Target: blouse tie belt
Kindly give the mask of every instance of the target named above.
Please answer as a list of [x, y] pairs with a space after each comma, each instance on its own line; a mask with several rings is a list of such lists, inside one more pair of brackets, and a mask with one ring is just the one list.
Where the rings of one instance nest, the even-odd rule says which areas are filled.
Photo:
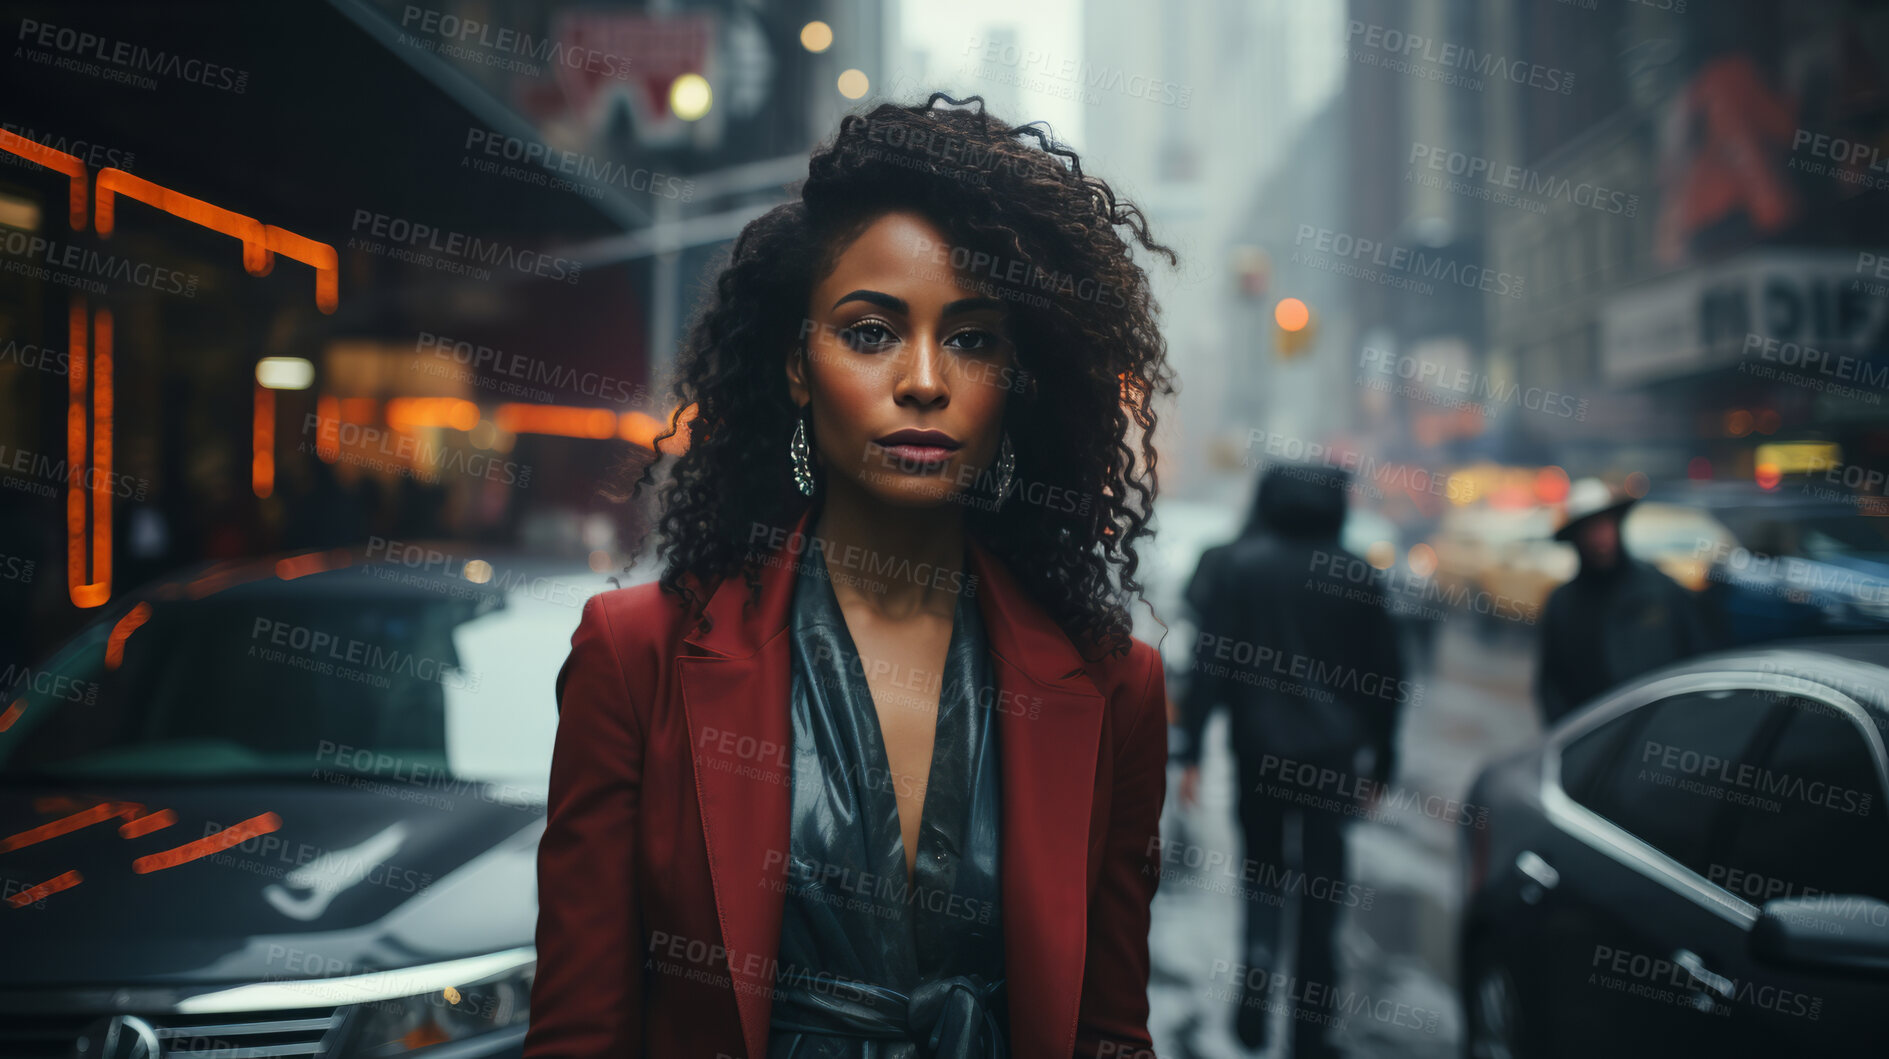
[[775, 1029], [830, 1036], [906, 1041], [917, 1043], [922, 1059], [1006, 1059], [1005, 1034], [993, 1008], [1001, 1002], [1005, 978], [988, 981], [976, 974], [943, 977], [921, 984], [910, 996], [884, 987], [839, 976], [796, 970], [778, 978], [771, 1024]]

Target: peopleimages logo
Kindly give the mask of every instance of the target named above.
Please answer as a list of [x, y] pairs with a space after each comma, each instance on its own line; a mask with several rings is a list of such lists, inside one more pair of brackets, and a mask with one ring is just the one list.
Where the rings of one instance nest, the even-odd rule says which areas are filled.
[[[595, 185], [610, 185], [629, 191], [685, 202], [692, 201], [694, 183], [683, 178], [550, 146], [470, 125], [462, 148], [469, 153], [460, 164], [556, 189], [583, 192], [598, 190]], [[493, 160], [522, 163], [534, 168], [514, 173], [496, 166]]]
[[[241, 868], [271, 877], [284, 878], [292, 887], [338, 891], [356, 882], [385, 886], [402, 893], [415, 893], [426, 888], [434, 880], [434, 874], [403, 868], [357, 849], [334, 850], [304, 842], [290, 842], [278, 834], [264, 834], [236, 843], [230, 851], [211, 855], [211, 863]], [[202, 837], [208, 838], [229, 829], [217, 821], [204, 821]], [[239, 860], [234, 854], [239, 852], [258, 860]]]
[[1061, 82], [1071, 90], [1057, 91], [1047, 86], [1023, 85], [1063, 98], [1081, 98], [1088, 103], [1100, 102], [1095, 91], [1116, 92], [1135, 98], [1188, 109], [1194, 90], [1191, 86], [1125, 71], [1121, 68], [1092, 63], [1067, 55], [1060, 58], [1045, 50], [1021, 47], [1006, 40], [982, 38], [974, 35], [967, 42], [963, 53], [968, 56], [975, 53], [986, 69], [981, 75], [989, 77], [988, 67], [1002, 66]]
[[47, 670], [9, 664], [4, 670], [0, 670], [0, 690], [10, 694], [23, 694], [28, 691], [41, 696], [91, 705], [97, 701], [98, 685], [63, 674], [56, 674]]
[[[115, 168], [130, 172], [134, 168], [135, 153], [77, 139], [69, 139], [58, 133], [42, 133], [37, 130], [11, 122], [0, 123], [0, 128], [26, 139], [77, 158], [86, 165], [95, 168]], [[36, 163], [8, 152], [0, 152], [0, 164], [38, 167]]]
[[1516, 407], [1584, 421], [1586, 417], [1588, 402], [1575, 396], [1537, 387], [1524, 387], [1512, 381], [1506, 383], [1466, 368], [1450, 368], [1442, 364], [1367, 346], [1362, 351], [1360, 369], [1366, 373], [1363, 383], [1368, 386], [1374, 377], [1388, 383], [1389, 376], [1467, 397], [1466, 404], [1482, 407], [1486, 415], [1492, 405], [1512, 404]]
[[1246, 465], [1264, 462], [1255, 454], [1262, 453], [1285, 463], [1280, 472], [1318, 475], [1320, 468], [1346, 471], [1352, 477], [1351, 488], [1374, 484], [1464, 501], [1474, 499], [1474, 487], [1455, 474], [1364, 456], [1355, 449], [1333, 447], [1291, 436], [1253, 428], [1248, 431]]
[[249, 656], [289, 663], [297, 668], [359, 680], [382, 688], [391, 687], [390, 675], [447, 686], [459, 690], [478, 690], [480, 675], [466, 672], [456, 661], [439, 659], [269, 617], [257, 616], [252, 627]]
[[784, 548], [796, 554], [805, 552], [811, 541], [818, 541], [827, 561], [846, 570], [863, 569], [870, 578], [888, 581], [895, 580], [924, 585], [943, 591], [975, 594], [978, 576], [963, 570], [951, 570], [926, 562], [915, 563], [908, 558], [853, 544], [843, 544], [788, 529], [756, 522], [751, 524], [748, 543], [751, 549], [757, 541], [766, 540], [766, 549], [775, 550]]
[[[1858, 397], [1877, 404], [1881, 397], [1858, 388], [1841, 385], [1850, 381], [1875, 390], [1889, 389], [1889, 366], [1878, 366], [1864, 359], [1748, 332], [1742, 350], [1744, 359], [1738, 370], [1742, 373], [1809, 383], [1809, 387], [1841, 396]], [[1786, 368], [1828, 377], [1828, 380], [1797, 376], [1774, 369], [1761, 370], [1749, 362], [1754, 355], [1764, 361], [1779, 364]]]
[[31, 450], [12, 448], [0, 443], [0, 485], [46, 496], [56, 496], [60, 483], [85, 493], [95, 493], [103, 489], [120, 498], [141, 501], [146, 498], [149, 483], [145, 479], [128, 476], [91, 466], [77, 467], [70, 465], [63, 457], [55, 459]]
[[9, 338], [4, 347], [0, 347], [0, 364], [15, 363], [27, 369], [59, 375], [67, 374], [70, 367], [67, 352], [29, 343], [22, 344]]
[[406, 255], [425, 267], [439, 267], [435, 259], [420, 250], [445, 255], [461, 262], [470, 261], [573, 284], [578, 282], [582, 264], [563, 257], [527, 249], [521, 250], [507, 244], [363, 209], [356, 208], [350, 230], [361, 235], [349, 237], [348, 248], [361, 246], [374, 253], [377, 247], [359, 236], [366, 235], [400, 245], [399, 251], [388, 256]]
[[[1708, 866], [1706, 878], [1723, 889], [1760, 906], [1774, 899], [1791, 898], [1807, 902], [1798, 911], [1825, 913], [1825, 918], [1832, 914], [1848, 920], [1861, 919], [1878, 928], [1889, 927], [1889, 907], [1861, 895], [1837, 893], [1799, 884], [1788, 880], [1714, 862]], [[1841, 933], [1843, 924], [1825, 922], [1825, 932]]]
[[1329, 702], [1335, 692], [1343, 692], [1352, 697], [1379, 698], [1394, 702], [1416, 704], [1422, 700], [1425, 691], [1422, 684], [1359, 669], [1354, 667], [1202, 630], [1196, 634], [1195, 657], [1205, 664], [1209, 656], [1224, 665], [1215, 665], [1213, 675], [1239, 677], [1239, 673], [1257, 673], [1262, 669], [1307, 682], [1313, 686], [1305, 690], [1324, 694], [1322, 698]]
[[[495, 52], [527, 57], [533, 60], [618, 80], [628, 80], [632, 75], [628, 58], [580, 45], [571, 45], [550, 37], [535, 38], [529, 34], [436, 10], [407, 5], [403, 11], [400, 28], [432, 35], [447, 43], [444, 52], [455, 57], [473, 57], [459, 54], [468, 45]], [[536, 76], [537, 69], [531, 68], [529, 72]], [[408, 43], [427, 43], [431, 42], [404, 41]]]
[[4, 270], [101, 294], [109, 293], [103, 279], [194, 298], [200, 282], [195, 274], [132, 260], [35, 234], [9, 229], [0, 238], [0, 250], [16, 260], [7, 261]]
[[1459, 583], [1442, 584], [1429, 577], [1421, 577], [1396, 566], [1381, 571], [1350, 552], [1320, 550], [1313, 552], [1308, 572], [1319, 577], [1310, 583], [1323, 594], [1334, 595], [1346, 582], [1353, 586], [1346, 598], [1375, 605], [1380, 602], [1394, 613], [1413, 612], [1441, 617], [1446, 611], [1423, 608], [1416, 604], [1435, 602], [1452, 609], [1466, 610], [1480, 615], [1535, 624], [1540, 606]]
[[987, 278], [1003, 286], [1047, 291], [1062, 297], [1126, 307], [1129, 303], [1124, 291], [1094, 278], [1048, 270], [1032, 262], [1018, 258], [1009, 258], [969, 247], [937, 244], [921, 236], [916, 241], [918, 254], [923, 255], [936, 267], [948, 267], [958, 274]]
[[993, 910], [992, 902], [962, 895], [950, 889], [859, 870], [850, 863], [816, 861], [770, 848], [764, 859], [764, 868], [770, 872], [783, 867], [786, 878], [769, 878], [762, 883], [779, 892], [794, 892], [805, 899], [814, 900], [891, 919], [898, 915], [899, 906], [918, 906], [936, 914], [988, 924]]
[[[936, 163], [940, 166], [965, 169], [969, 176], [983, 178], [994, 172], [1008, 171], [1019, 178], [1054, 178], [1066, 172], [1055, 156], [1037, 152], [1007, 152], [955, 135], [934, 130], [920, 129], [908, 130], [902, 126], [885, 126], [875, 124], [867, 129], [867, 140], [886, 145], [887, 150], [873, 150], [868, 152], [872, 157], [889, 159], [905, 154], [915, 163]], [[920, 164], [918, 168], [933, 168]]]
[[[1827, 594], [1867, 604], [1889, 604], [1889, 580], [1861, 571], [1789, 555], [1771, 555], [1714, 540], [1698, 542], [1693, 552], [1694, 557], [1710, 560], [1712, 566], [1707, 576], [1710, 580], [1739, 584], [1745, 591]], [[1832, 482], [1846, 480], [1831, 475]]]
[[1346, 42], [1349, 46], [1362, 38], [1363, 46], [1406, 60], [1419, 60], [1439, 67], [1507, 81], [1565, 95], [1572, 93], [1575, 77], [1573, 73], [1535, 63], [1517, 60], [1453, 43], [1440, 43], [1430, 38], [1352, 19], [1348, 24]]
[[1165, 882], [1169, 873], [1217, 875], [1229, 881], [1253, 885], [1239, 888], [1248, 899], [1266, 899], [1269, 904], [1282, 904], [1279, 898], [1288, 895], [1335, 903], [1345, 907], [1371, 911], [1375, 900], [1376, 888], [1338, 878], [1312, 874], [1248, 857], [1237, 861], [1223, 850], [1188, 842], [1151, 836], [1143, 853], [1152, 863], [1144, 865], [1143, 874], [1160, 874]]
[[[1542, 174], [1534, 169], [1512, 165], [1496, 165], [1486, 158], [1418, 142], [1413, 144], [1407, 164], [1464, 179], [1471, 184], [1489, 186], [1462, 189], [1473, 197], [1490, 197], [1490, 189], [1517, 192], [1631, 218], [1636, 216], [1640, 197], [1587, 181], [1575, 182], [1567, 178]], [[1523, 204], [1503, 201], [1499, 204]], [[1453, 185], [1448, 190], [1459, 190]]]
[[1294, 1032], [1316, 1034], [1318, 1026], [1343, 1027], [1351, 1017], [1360, 1017], [1391, 1026], [1417, 1030], [1434, 1035], [1440, 1023], [1440, 1011], [1385, 996], [1379, 996], [1281, 973], [1267, 967], [1218, 959], [1213, 962], [1205, 995], [1209, 999], [1285, 1014], [1306, 1024]]
[[22, 18], [16, 40], [48, 48], [72, 57], [93, 60], [108, 65], [103, 69], [82, 63], [68, 68], [108, 80], [118, 81], [149, 90], [156, 88], [156, 81], [141, 74], [156, 74], [242, 95], [250, 78], [247, 71], [98, 35]]
[[1647, 740], [1642, 748], [1641, 763], [1661, 770], [1719, 785], [1721, 789], [1738, 788], [1733, 794], [1713, 793], [1710, 788], [1697, 792], [1726, 801], [1748, 802], [1742, 792], [1774, 796], [1856, 815], [1869, 815], [1873, 802], [1873, 794], [1790, 773], [1777, 772], [1765, 767], [1730, 760], [1684, 747]]
[[[1460, 261], [1453, 257], [1413, 248], [1386, 244], [1340, 231], [1302, 223], [1297, 229], [1291, 263], [1321, 268], [1320, 260], [1307, 256], [1306, 249], [1344, 259], [1345, 273], [1376, 282], [1429, 280], [1457, 285], [1503, 296], [1521, 297], [1525, 286], [1523, 277]], [[1360, 268], [1351, 262], [1366, 262], [1375, 268]]]
[[[1668, 959], [1604, 945], [1596, 945], [1590, 964], [1588, 984], [1641, 997], [1655, 1002], [1675, 1004], [1721, 1016], [1730, 1015], [1729, 1008], [1714, 1002], [1701, 1006], [1700, 980], [1694, 971]], [[1719, 994], [1725, 1001], [1811, 1020], [1819, 1020], [1825, 999], [1751, 979], [1721, 978]]]

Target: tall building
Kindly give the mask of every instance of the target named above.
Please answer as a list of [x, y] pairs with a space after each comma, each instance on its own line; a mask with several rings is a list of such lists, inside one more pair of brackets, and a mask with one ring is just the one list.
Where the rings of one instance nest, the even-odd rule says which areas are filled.
[[[1491, 357], [1483, 324], [1493, 302], [1515, 300], [1515, 281], [1490, 263], [1486, 242], [1488, 204], [1449, 177], [1461, 161], [1485, 156], [1482, 106], [1506, 86], [1483, 84], [1452, 66], [1454, 56], [1483, 49], [1473, 5], [1447, 0], [1350, 0], [1345, 30], [1346, 213], [1336, 227], [1357, 246], [1348, 263], [1368, 271], [1351, 289], [1357, 340], [1347, 349], [1354, 385], [1352, 396], [1371, 448], [1378, 457], [1437, 468], [1494, 451], [1505, 428], [1503, 410], [1474, 398], [1506, 384], [1504, 365]], [[1411, 40], [1439, 43], [1411, 49]]]
[[[1327, 187], [1335, 178], [1334, 163], [1309, 164], [1293, 152], [1302, 139], [1324, 135], [1315, 128], [1334, 84], [1331, 48], [1336, 8], [1273, 0], [1161, 6], [1106, 0], [1085, 8], [1083, 67], [1092, 119], [1082, 145], [1095, 170], [1146, 209], [1154, 234], [1181, 253], [1181, 268], [1148, 262], [1182, 393], [1158, 436], [1164, 459], [1163, 492], [1172, 495], [1235, 496], [1252, 485], [1242, 451], [1247, 436], [1295, 408], [1292, 385], [1283, 388], [1269, 320], [1274, 286], [1267, 284], [1254, 247], [1270, 210], [1291, 210], [1292, 201], [1258, 202], [1268, 180]], [[1138, 97], [1120, 88], [1152, 82], [1164, 88], [1159, 98]]]
[[1491, 209], [1490, 243], [1499, 266], [1528, 274], [1534, 292], [1524, 302], [1493, 304], [1489, 324], [1494, 354], [1540, 385], [1580, 394], [1593, 412], [1584, 422], [1531, 416], [1526, 429], [1566, 445], [1571, 473], [1642, 470], [1656, 477], [1754, 478], [1760, 444], [1783, 440], [1834, 440], [1848, 463], [1879, 464], [1888, 457], [1889, 299], [1869, 263], [1889, 234], [1888, 173], [1870, 161], [1884, 145], [1889, 17], [1868, 5], [1738, 0], [1679, 12], [1654, 5], [1489, 5], [1480, 12], [1481, 31], [1492, 48], [1575, 74], [1572, 92], [1512, 91], [1487, 99], [1491, 158], [1519, 168], [1541, 210]]

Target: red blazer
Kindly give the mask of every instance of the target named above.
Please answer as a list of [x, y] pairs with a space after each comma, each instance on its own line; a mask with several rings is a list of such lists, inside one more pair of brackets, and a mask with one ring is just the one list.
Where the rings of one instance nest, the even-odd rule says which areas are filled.
[[[740, 577], [727, 579], [709, 597], [712, 632], [692, 633], [677, 602], [652, 583], [600, 593], [587, 602], [557, 683], [561, 715], [550, 776], [548, 822], [538, 853], [538, 964], [524, 1051], [526, 1058], [652, 1056], [661, 1059], [764, 1058], [786, 880], [791, 749], [789, 611], [803, 517], [793, 538], [763, 569], [757, 607]], [[1137, 639], [1129, 652], [1086, 665], [1071, 642], [988, 552], [973, 544], [966, 574], [985, 623], [999, 712], [1002, 814], [1000, 878], [1012, 1057], [1152, 1056], [1146, 1024], [1150, 906], [1159, 877], [1158, 823], [1165, 794], [1167, 719], [1163, 673], [1156, 650]]]

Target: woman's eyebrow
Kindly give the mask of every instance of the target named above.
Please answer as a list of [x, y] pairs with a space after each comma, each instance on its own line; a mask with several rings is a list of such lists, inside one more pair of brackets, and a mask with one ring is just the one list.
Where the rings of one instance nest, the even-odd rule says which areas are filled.
[[990, 310], [1003, 311], [1006, 307], [1002, 300], [986, 297], [973, 297], [950, 302], [943, 307], [942, 315], [948, 316], [968, 312]]
[[906, 313], [908, 309], [907, 303], [901, 299], [881, 292], [865, 289], [857, 289], [842, 296], [832, 305], [835, 309], [849, 301], [858, 300], [868, 302], [898, 313]]

